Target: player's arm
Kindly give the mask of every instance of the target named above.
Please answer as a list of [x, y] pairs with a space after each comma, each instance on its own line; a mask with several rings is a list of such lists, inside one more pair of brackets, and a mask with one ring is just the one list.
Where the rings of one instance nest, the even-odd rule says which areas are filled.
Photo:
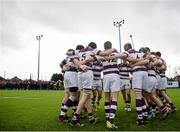
[[107, 61], [115, 59], [117, 57], [113, 56], [105, 56], [103, 57], [104, 59], [105, 60]]
[[86, 71], [90, 69], [92, 68], [81, 63], [82, 62], [78, 60], [80, 59], [76, 58], [74, 59], [73, 60], [74, 64], [80, 68], [81, 70]]
[[64, 65], [66, 65], [66, 60], [65, 59], [59, 64], [60, 68], [63, 68]]
[[144, 60], [143, 58], [136, 58], [128, 57], [124, 60], [131, 62], [132, 63], [136, 63], [140, 62]]
[[127, 54], [123, 52], [123, 53], [116, 54], [114, 57], [116, 57], [113, 59], [121, 59], [126, 60], [126, 59], [128, 56], [128, 54]]
[[118, 58], [117, 56], [110, 55], [112, 56], [104, 56], [103, 58], [107, 61], [115, 59], [119, 59]]
[[123, 53], [119, 53], [119, 54], [108, 56], [103, 57], [105, 58], [105, 60], [109, 61], [107, 60], [120, 59], [126, 59], [128, 55]]
[[117, 50], [113, 48], [114, 49], [103, 50], [105, 51], [99, 51], [98, 55], [101, 56], [107, 56], [111, 54], [113, 52]]
[[60, 68], [61, 68], [63, 72], [67, 71], [71, 68], [69, 67], [71, 66], [67, 65], [66, 60], [65, 58], [60, 64]]
[[160, 63], [156, 58], [152, 58], [152, 61], [150, 61], [149, 66], [149, 67], [153, 67], [158, 65]]
[[65, 71], [66, 71], [70, 70], [70, 66], [66, 64], [65, 66], [64, 64], [62, 70]]
[[96, 55], [95, 58], [96, 56], [96, 61], [105, 61], [106, 60], [105, 57], [107, 56], [102, 56]]
[[164, 71], [166, 70], [166, 66], [164, 65], [160, 66], [162, 67], [157, 67], [157, 70]]
[[166, 65], [163, 64], [162, 60], [158, 59], [159, 64], [158, 62], [157, 66], [157, 70], [162, 71], [166, 70]]
[[149, 60], [147, 59], [143, 59], [145, 60], [142, 60], [138, 62], [131, 65], [131, 67], [139, 66], [143, 66], [149, 63]]
[[81, 64], [86, 64], [90, 62], [96, 61], [100, 61], [107, 60], [104, 58], [108, 56], [102, 56], [96, 55], [94, 56], [88, 56], [85, 60], [81, 61]]
[[80, 62], [78, 58], [74, 58], [73, 61], [74, 64], [79, 67], [82, 65], [81, 62], [81, 60]]
[[87, 57], [86, 58], [86, 59], [82, 61], [79, 62], [83, 65], [86, 64], [90, 62], [92, 62], [98, 59], [94, 56], [89, 56]]

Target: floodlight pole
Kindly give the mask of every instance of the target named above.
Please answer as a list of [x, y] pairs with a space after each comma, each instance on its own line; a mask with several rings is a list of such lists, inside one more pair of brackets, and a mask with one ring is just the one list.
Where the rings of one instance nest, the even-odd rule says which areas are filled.
[[134, 50], [135, 48], [133, 40], [132, 35], [130, 35], [131, 41], [133, 48]]
[[43, 36], [44, 35], [38, 35], [40, 36], [36, 36], [36, 40], [37, 39], [39, 43], [37, 44], [39, 44], [38, 47], [38, 68], [37, 81], [39, 81], [40, 67], [40, 41]]
[[121, 53], [121, 35], [120, 28], [122, 25], [123, 23], [124, 25], [124, 20], [120, 20], [122, 21], [115, 21], [114, 20], [113, 25], [118, 28], [119, 34], [119, 41], [120, 51]]

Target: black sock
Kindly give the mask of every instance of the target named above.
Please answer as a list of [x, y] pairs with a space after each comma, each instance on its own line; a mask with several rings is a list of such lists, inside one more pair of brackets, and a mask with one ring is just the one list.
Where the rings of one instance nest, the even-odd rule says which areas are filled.
[[88, 115], [89, 121], [94, 119], [93, 114], [92, 113], [88, 113]]
[[110, 102], [105, 102], [104, 107], [105, 112], [106, 120], [109, 120], [109, 116], [110, 108]]
[[140, 99], [136, 99], [136, 106], [137, 118], [139, 121], [143, 121], [142, 108], [142, 100]]

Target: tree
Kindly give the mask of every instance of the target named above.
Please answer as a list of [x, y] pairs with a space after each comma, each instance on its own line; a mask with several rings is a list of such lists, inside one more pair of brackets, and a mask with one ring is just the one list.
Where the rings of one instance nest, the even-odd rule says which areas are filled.
[[59, 80], [63, 81], [63, 76], [60, 72], [60, 74], [56, 73], [54, 73], [51, 78], [51, 81], [53, 81], [57, 82]]

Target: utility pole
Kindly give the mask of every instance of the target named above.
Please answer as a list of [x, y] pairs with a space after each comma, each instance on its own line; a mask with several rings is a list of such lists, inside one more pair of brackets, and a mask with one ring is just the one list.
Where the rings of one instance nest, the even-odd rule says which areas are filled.
[[38, 35], [40, 36], [36, 36], [36, 40], [37, 39], [39, 43], [37, 44], [39, 44], [38, 47], [38, 68], [37, 81], [39, 81], [40, 67], [40, 41], [43, 36], [44, 35]]
[[134, 50], [135, 48], [133, 40], [132, 35], [130, 35], [131, 41], [133, 48]]
[[121, 36], [120, 27], [124, 24], [124, 20], [120, 20], [122, 21], [115, 21], [113, 22], [114, 26], [118, 28], [119, 34], [119, 41], [120, 51], [121, 53]]

